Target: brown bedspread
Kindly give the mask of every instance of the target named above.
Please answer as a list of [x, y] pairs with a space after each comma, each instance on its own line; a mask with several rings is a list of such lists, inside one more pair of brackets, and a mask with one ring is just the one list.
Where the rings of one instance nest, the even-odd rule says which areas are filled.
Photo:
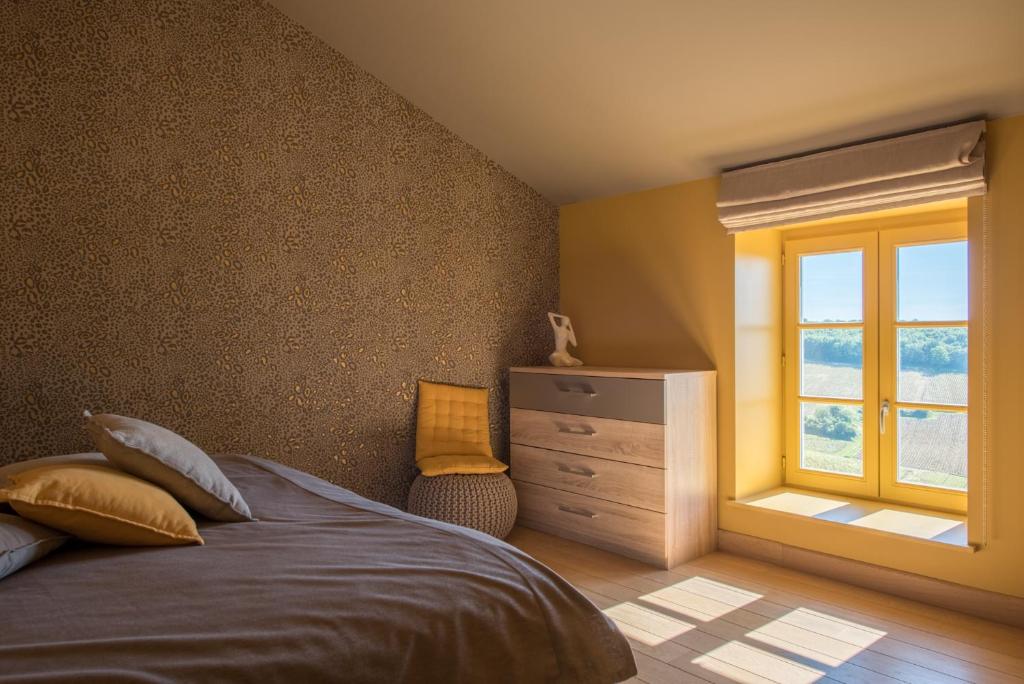
[[154, 548], [82, 546], [61, 551], [0, 582], [0, 681], [295, 682], [613, 682], [636, 673], [629, 645], [610, 620], [556, 574], [517, 549], [485, 535], [405, 514], [293, 469], [252, 457], [222, 456], [217, 461], [248, 502], [259, 522], [200, 524], [206, 546]]

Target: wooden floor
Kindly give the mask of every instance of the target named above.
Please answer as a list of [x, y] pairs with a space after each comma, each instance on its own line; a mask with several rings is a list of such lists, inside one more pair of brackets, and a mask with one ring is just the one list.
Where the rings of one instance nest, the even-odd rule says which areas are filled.
[[1024, 630], [941, 609], [725, 553], [715, 553], [667, 571], [532, 530], [517, 528], [507, 540], [549, 566], [579, 589], [618, 624], [633, 646], [639, 673], [635, 680], [656, 684], [664, 682], [779, 682], [789, 684], [823, 681], [848, 682], [1024, 682]]

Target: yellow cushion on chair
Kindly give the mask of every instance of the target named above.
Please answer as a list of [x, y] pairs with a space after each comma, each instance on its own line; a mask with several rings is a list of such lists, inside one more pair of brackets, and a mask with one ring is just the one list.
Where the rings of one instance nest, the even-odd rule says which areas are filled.
[[418, 384], [418, 405], [416, 447], [416, 463], [424, 475], [490, 473], [503, 471], [508, 467], [494, 459], [490, 443], [488, 412], [488, 390], [484, 388], [470, 388], [436, 383], [420, 380]]
[[498, 473], [504, 472], [509, 466], [491, 457], [475, 455], [442, 455], [421, 459], [416, 463], [422, 474], [427, 477], [455, 474], [475, 474]]

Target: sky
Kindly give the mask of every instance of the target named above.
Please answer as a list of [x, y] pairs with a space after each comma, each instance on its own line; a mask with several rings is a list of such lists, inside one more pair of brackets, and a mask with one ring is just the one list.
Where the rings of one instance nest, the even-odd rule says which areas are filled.
[[[954, 242], [902, 247], [898, 249], [897, 263], [898, 275], [898, 316], [900, 321], [946, 321], [967, 319], [967, 241]], [[856, 251], [801, 256], [801, 317], [804, 322], [857, 322], [862, 320], [862, 252]]]

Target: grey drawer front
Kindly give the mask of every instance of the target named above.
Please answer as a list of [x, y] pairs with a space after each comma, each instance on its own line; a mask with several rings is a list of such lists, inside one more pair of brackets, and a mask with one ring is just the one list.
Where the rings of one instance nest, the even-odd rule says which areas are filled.
[[510, 407], [659, 424], [665, 424], [664, 391], [664, 382], [659, 380], [563, 375], [536, 373], [514, 373], [510, 373]]

